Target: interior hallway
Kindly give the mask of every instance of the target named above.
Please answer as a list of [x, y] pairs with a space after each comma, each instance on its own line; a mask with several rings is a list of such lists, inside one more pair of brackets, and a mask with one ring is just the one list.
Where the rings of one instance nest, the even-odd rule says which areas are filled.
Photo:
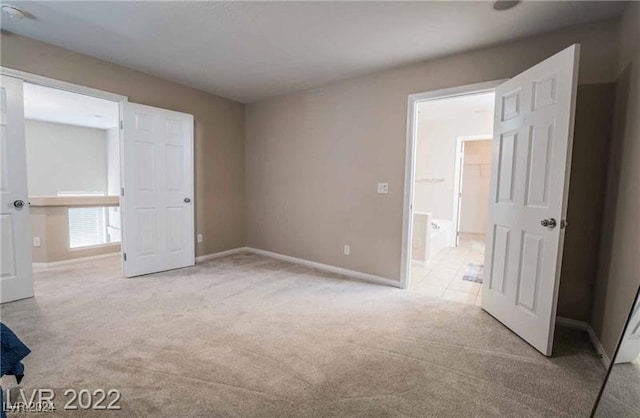
[[[26, 359], [25, 388], [114, 388], [122, 391], [121, 411], [110, 411], [109, 416], [415, 416], [587, 416], [605, 372], [599, 360], [588, 353], [591, 349], [586, 335], [558, 331], [553, 359], [544, 357], [478, 307], [433, 298], [419, 291], [404, 290], [361, 282], [253, 254], [239, 254], [184, 269], [130, 279], [121, 278], [118, 258], [80, 262], [35, 273], [36, 297], [0, 306], [3, 319], [33, 351]], [[61, 415], [104, 416], [104, 411], [73, 412], [58, 410]]]
[[485, 234], [477, 234], [461, 233], [459, 247], [445, 247], [424, 266], [412, 264], [411, 269], [410, 289], [414, 290], [435, 298], [480, 306], [481, 296], [481, 284], [461, 279], [469, 263], [480, 265], [484, 265]]

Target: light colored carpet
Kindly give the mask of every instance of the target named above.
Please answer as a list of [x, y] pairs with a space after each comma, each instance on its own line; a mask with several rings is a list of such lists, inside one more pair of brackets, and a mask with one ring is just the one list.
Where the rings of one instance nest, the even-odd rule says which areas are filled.
[[[181, 270], [132, 279], [119, 278], [119, 261], [103, 261], [63, 267], [36, 275], [36, 298], [2, 305], [2, 318], [34, 351], [26, 360], [26, 388], [116, 388], [122, 390], [122, 411], [107, 416], [165, 416], [169, 417], [232, 416], [513, 416], [587, 416], [605, 371], [598, 360], [588, 353], [589, 343], [581, 334], [559, 333], [555, 358], [545, 358], [476, 306], [432, 299], [420, 293], [365, 283], [255, 255], [240, 254]], [[82, 415], [59, 409], [59, 416]], [[93, 412], [103, 418], [106, 412]]]

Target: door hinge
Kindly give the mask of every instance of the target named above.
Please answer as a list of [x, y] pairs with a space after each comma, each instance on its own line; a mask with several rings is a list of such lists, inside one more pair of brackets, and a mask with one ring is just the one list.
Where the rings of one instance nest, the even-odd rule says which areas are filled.
[[121, 196], [124, 196], [125, 195], [125, 191], [124, 187], [121, 187]]
[[120, 120], [120, 129], [124, 129], [124, 124], [123, 120]]
[[126, 253], [123, 253], [123, 257], [124, 261], [127, 261], [127, 257]]

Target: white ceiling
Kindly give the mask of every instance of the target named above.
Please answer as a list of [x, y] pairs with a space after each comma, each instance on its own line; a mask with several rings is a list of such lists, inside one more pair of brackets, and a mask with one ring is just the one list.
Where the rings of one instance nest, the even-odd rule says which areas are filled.
[[106, 129], [118, 126], [119, 116], [118, 103], [56, 89], [25, 83], [24, 88], [24, 112], [27, 119], [66, 124], [93, 128]]
[[525, 1], [509, 11], [495, 12], [490, 2], [329, 2], [325, 1], [305, 2], [102, 2], [10, 1], [33, 16], [24, 20], [2, 19], [3, 29], [153, 74], [219, 95], [247, 103], [387, 68], [520, 38], [576, 24], [612, 18], [620, 15], [625, 3], [612, 1]]
[[457, 96], [455, 97], [426, 101], [418, 103], [419, 118], [424, 121], [446, 119], [455, 119], [463, 116], [472, 114], [485, 115], [492, 120], [493, 118], [495, 96], [494, 92], [485, 93]]

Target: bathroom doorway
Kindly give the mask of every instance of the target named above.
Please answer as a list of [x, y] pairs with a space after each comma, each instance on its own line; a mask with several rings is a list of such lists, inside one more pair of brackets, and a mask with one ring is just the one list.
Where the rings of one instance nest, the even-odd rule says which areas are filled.
[[479, 305], [483, 275], [485, 244], [491, 170], [494, 107], [494, 90], [484, 91], [422, 101], [417, 104], [415, 143], [415, 163], [413, 203], [412, 252], [410, 279], [410, 289], [425, 293], [432, 297], [464, 303]]

